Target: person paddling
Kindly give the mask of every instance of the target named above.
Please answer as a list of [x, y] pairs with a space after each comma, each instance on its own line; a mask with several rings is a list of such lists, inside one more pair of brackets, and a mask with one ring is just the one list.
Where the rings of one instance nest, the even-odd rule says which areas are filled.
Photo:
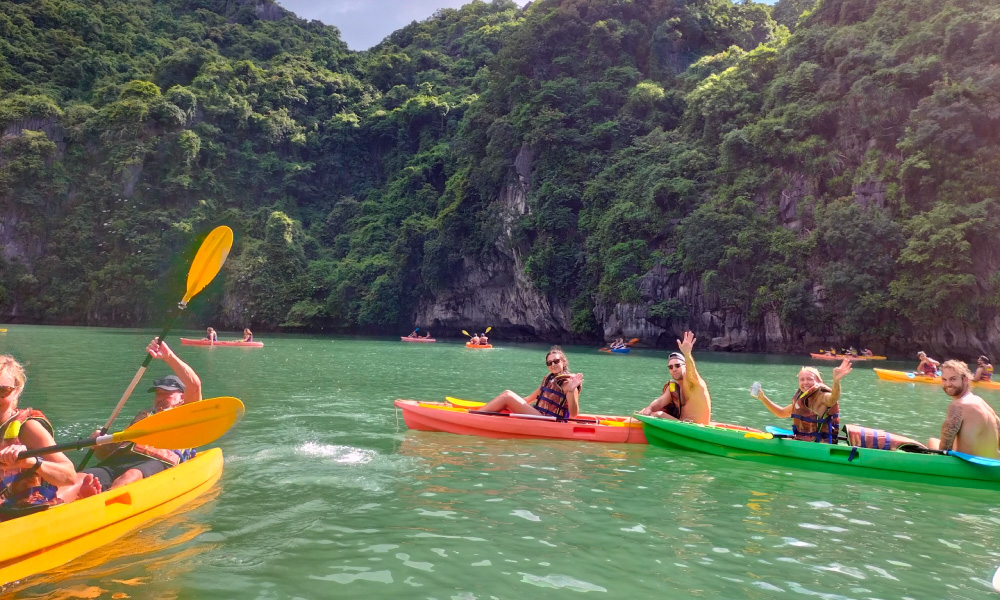
[[692, 354], [693, 347], [696, 339], [691, 331], [685, 331], [683, 340], [677, 340], [679, 351], [669, 354], [667, 366], [672, 379], [663, 387], [662, 394], [649, 405], [640, 411], [640, 414], [676, 420], [690, 421], [708, 426], [711, 420], [711, 399], [707, 384], [697, 371]]
[[940, 366], [940, 362], [927, 356], [925, 352], [919, 351], [917, 355], [920, 361], [916, 369], [916, 373], [931, 377], [937, 377], [937, 372]]
[[489, 341], [488, 342], [488, 338], [485, 333], [479, 335], [479, 344], [482, 345], [488, 345]]
[[[57, 496], [57, 486], [72, 484], [77, 474], [71, 461], [62, 452], [49, 454], [43, 457], [17, 458], [20, 452], [55, 445], [52, 426], [41, 411], [30, 408], [19, 409], [18, 404], [26, 382], [26, 375], [23, 366], [10, 355], [0, 355], [0, 491], [0, 521], [39, 511], [63, 502]], [[7, 543], [17, 543], [15, 539]]]
[[583, 376], [580, 372], [575, 374], [569, 371], [568, 359], [560, 346], [553, 346], [545, 356], [545, 360], [549, 373], [542, 381], [541, 385], [527, 397], [522, 398], [511, 390], [506, 390], [495, 398], [478, 409], [469, 409], [470, 413], [478, 411], [499, 412], [505, 409], [513, 413], [547, 416], [551, 416], [560, 419], [575, 418], [579, 413], [579, 398], [582, 386]]
[[982, 354], [977, 360], [977, 369], [971, 381], [983, 381], [981, 382], [991, 381], [994, 369], [988, 357]]
[[[160, 449], [126, 442], [121, 444], [96, 447], [95, 454], [101, 461], [95, 467], [83, 470], [96, 478], [95, 487], [84, 483], [83, 488], [92, 487], [99, 491], [122, 486], [155, 474], [176, 465], [193, 456], [194, 450], [177, 451]], [[135, 424], [150, 415], [184, 404], [196, 402], [202, 399], [201, 381], [196, 372], [173, 352], [166, 343], [155, 338], [147, 347], [147, 352], [155, 359], [164, 361], [175, 373], [156, 379], [149, 391], [155, 393], [152, 410], [140, 411], [131, 423]], [[83, 489], [84, 495], [90, 490]]]
[[245, 328], [243, 334], [243, 342], [252, 342], [253, 340], [253, 335], [252, 331], [248, 328]]
[[208, 327], [206, 331], [206, 340], [214, 342], [218, 340], [218, 336], [216, 331], [212, 327]]
[[479, 345], [480, 343], [480, 337], [478, 333], [477, 333], [472, 336], [471, 335], [470, 342], [468, 342], [472, 345]]
[[965, 362], [954, 360], [949, 360], [941, 365], [942, 389], [951, 399], [941, 431], [941, 438], [930, 438], [928, 447], [937, 450], [954, 450], [968, 454], [992, 458], [1000, 458], [1000, 420], [993, 408], [980, 397], [970, 392], [972, 375]]
[[833, 370], [833, 387], [826, 386], [818, 369], [811, 367], [802, 367], [798, 376], [798, 387], [790, 404], [783, 407], [776, 405], [764, 393], [762, 389], [757, 392], [756, 396], [775, 416], [792, 419], [793, 438], [800, 440], [837, 444], [840, 426], [839, 413], [839, 400], [841, 393], [841, 380], [852, 371], [851, 361], [845, 358], [839, 366]]

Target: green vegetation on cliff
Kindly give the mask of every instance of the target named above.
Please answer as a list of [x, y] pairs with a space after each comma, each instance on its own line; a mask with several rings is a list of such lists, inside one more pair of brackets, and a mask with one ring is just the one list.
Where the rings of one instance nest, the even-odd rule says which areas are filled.
[[[997, 176], [1000, 167], [1000, 10], [989, 0], [783, 0], [774, 7], [726, 0], [538, 0], [522, 10], [510, 1], [474, 2], [399, 30], [367, 53], [350, 53], [334, 28], [298, 19], [268, 1], [174, 0], [52, 0], [28, 3], [0, 0], [0, 195], [1, 199], [0, 312], [34, 320], [126, 324], [145, 323], [169, 300], [157, 284], [197, 233], [225, 221], [239, 234], [213, 319], [236, 326], [388, 330], [408, 323], [419, 302], [456, 286], [466, 264], [494, 258], [498, 241], [515, 247], [537, 292], [570, 308], [576, 334], [597, 333], [596, 305], [643, 304], [658, 325], [685, 319], [692, 308], [641, 285], [651, 269], [691, 280], [754, 325], [775, 314], [786, 331], [887, 338], [947, 317], [977, 324], [992, 319], [1000, 302], [1000, 258], [991, 242], [1000, 228]], [[504, 190], [525, 190], [524, 206], [511, 206]]]

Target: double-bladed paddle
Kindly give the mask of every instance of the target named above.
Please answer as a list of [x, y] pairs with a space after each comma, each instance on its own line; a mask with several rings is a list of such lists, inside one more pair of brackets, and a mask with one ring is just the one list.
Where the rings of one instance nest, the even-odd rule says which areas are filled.
[[[172, 313], [157, 338], [162, 342], [192, 298], [206, 287], [220, 271], [227, 258], [233, 243], [233, 232], [228, 226], [218, 226], [206, 238], [199, 249], [189, 270], [185, 295]], [[153, 357], [147, 353], [143, 362], [109, 418], [100, 431], [101, 435], [106, 434], [137, 385], [151, 361]], [[92, 450], [82, 460], [77, 470], [84, 468], [92, 455]]]
[[227, 432], [244, 414], [244, 405], [239, 399], [232, 397], [217, 397], [183, 405], [151, 415], [119, 432], [99, 436], [22, 452], [17, 457], [21, 459], [70, 450], [76, 450], [88, 447], [129, 441], [165, 449], [182, 449], [198, 447], [213, 442]]

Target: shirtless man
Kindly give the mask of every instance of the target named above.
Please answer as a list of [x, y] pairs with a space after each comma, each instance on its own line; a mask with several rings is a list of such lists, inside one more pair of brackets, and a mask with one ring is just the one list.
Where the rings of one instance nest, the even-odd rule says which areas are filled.
[[640, 411], [640, 414], [676, 420], [690, 421], [708, 426], [711, 419], [711, 400], [707, 385], [697, 371], [691, 352], [696, 339], [691, 331], [684, 332], [683, 340], [677, 340], [679, 351], [669, 354], [667, 366], [673, 379], [664, 386], [662, 394], [648, 406]]
[[930, 449], [953, 450], [969, 454], [993, 458], [1000, 458], [1000, 419], [991, 406], [970, 390], [971, 373], [965, 363], [957, 360], [949, 360], [941, 365], [942, 388], [952, 399], [947, 410], [947, 415], [941, 429], [941, 438], [930, 438], [928, 445]]
[[977, 360], [977, 369], [971, 381], [991, 381], [994, 369], [988, 357], [982, 354]]

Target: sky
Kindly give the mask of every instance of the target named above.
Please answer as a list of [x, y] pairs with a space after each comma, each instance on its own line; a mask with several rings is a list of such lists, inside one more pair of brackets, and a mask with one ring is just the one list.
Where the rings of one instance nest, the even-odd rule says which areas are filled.
[[[393, 32], [415, 20], [421, 21], [429, 17], [439, 8], [458, 8], [471, 0], [278, 0], [278, 4], [306, 20], [318, 20], [326, 24], [338, 27], [342, 38], [351, 50], [365, 50], [373, 46]], [[527, 4], [527, 0], [515, 0], [522, 6]]]

